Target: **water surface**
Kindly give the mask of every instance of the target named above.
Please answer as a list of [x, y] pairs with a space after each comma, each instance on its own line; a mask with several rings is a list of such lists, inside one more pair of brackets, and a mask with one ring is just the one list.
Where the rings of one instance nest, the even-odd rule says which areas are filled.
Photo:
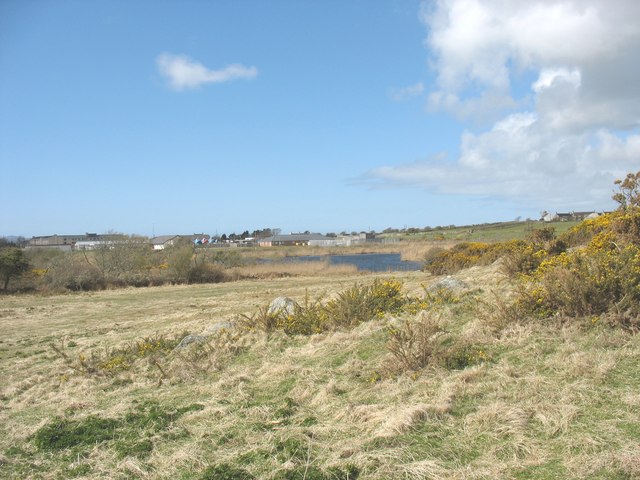
[[337, 265], [347, 264], [356, 266], [358, 270], [379, 272], [392, 271], [419, 271], [422, 267], [422, 262], [412, 261], [402, 261], [400, 253], [371, 253], [367, 254], [327, 255], [299, 256], [285, 257], [284, 262], [296, 263], [328, 260], [330, 264]]

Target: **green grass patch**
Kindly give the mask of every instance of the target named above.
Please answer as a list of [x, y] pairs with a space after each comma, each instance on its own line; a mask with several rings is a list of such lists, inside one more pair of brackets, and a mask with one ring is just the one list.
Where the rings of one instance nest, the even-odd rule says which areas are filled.
[[199, 480], [253, 480], [256, 478], [245, 469], [241, 468], [228, 463], [224, 463], [218, 465], [207, 467], [201, 475], [196, 478]]
[[514, 478], [521, 480], [541, 480], [550, 479], [567, 478], [567, 471], [560, 459], [554, 459], [539, 465], [530, 466], [517, 470], [514, 474]]
[[121, 418], [105, 418], [93, 415], [77, 419], [70, 419], [57, 417], [36, 431], [32, 438], [34, 445], [42, 452], [53, 452], [71, 449], [77, 452], [86, 451], [97, 444], [106, 443], [114, 448], [121, 457], [131, 456], [140, 458], [148, 456], [153, 449], [153, 437], [157, 434], [168, 429], [182, 416], [191, 412], [202, 410], [203, 406], [199, 404], [193, 404], [175, 409], [163, 406], [155, 402], [140, 402]]

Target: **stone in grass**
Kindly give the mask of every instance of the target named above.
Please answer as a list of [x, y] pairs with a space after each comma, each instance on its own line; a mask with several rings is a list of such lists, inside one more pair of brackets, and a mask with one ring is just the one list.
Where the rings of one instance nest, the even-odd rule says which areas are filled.
[[230, 330], [235, 328], [234, 324], [228, 321], [220, 321], [211, 325], [205, 329], [201, 335], [191, 334], [185, 336], [175, 348], [175, 350], [181, 350], [185, 348], [191, 344], [198, 344], [205, 343], [209, 338], [209, 336], [213, 334], [222, 330]]
[[181, 350], [185, 348], [189, 345], [195, 343], [200, 344], [205, 342], [208, 340], [208, 336], [204, 335], [194, 335], [190, 334], [190, 335], [185, 336], [175, 348], [175, 350]]
[[275, 315], [283, 314], [289, 316], [293, 315], [298, 305], [295, 301], [287, 297], [276, 297], [270, 304], [268, 308], [268, 314]]
[[468, 285], [464, 282], [451, 276], [446, 276], [428, 288], [428, 292], [435, 292], [439, 290], [443, 290], [460, 291], [467, 289]]
[[202, 335], [210, 335], [214, 333], [220, 332], [222, 330], [232, 330], [236, 327], [232, 322], [228, 321], [219, 321], [207, 327], [202, 333]]

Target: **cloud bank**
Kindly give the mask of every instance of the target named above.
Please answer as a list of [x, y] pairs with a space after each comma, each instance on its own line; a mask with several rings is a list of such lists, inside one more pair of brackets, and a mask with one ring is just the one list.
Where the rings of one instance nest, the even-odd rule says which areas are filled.
[[257, 76], [258, 70], [254, 67], [248, 67], [238, 64], [233, 64], [219, 70], [211, 70], [199, 63], [194, 61], [188, 57], [183, 55], [175, 55], [167, 53], [163, 53], [156, 58], [156, 63], [160, 73], [169, 80], [170, 86], [176, 90], [193, 89], [205, 84], [226, 82], [238, 79], [250, 79]]
[[461, 136], [458, 157], [443, 160], [441, 155], [414, 163], [376, 168], [364, 175], [369, 183], [388, 185], [412, 185], [443, 193], [496, 196], [539, 206], [582, 206], [596, 208], [609, 202], [614, 180], [640, 168], [640, 24], [640, 3], [635, 0], [543, 0], [520, 2], [497, 0], [440, 0], [425, 4], [421, 17], [428, 31], [425, 43], [435, 75], [435, 83], [428, 93], [428, 109], [433, 112], [445, 112], [464, 122], [468, 130]]

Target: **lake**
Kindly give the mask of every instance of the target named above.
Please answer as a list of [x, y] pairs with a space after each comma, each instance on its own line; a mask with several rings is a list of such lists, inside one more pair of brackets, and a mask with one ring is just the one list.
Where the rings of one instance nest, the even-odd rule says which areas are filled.
[[369, 254], [331, 255], [303, 256], [285, 257], [282, 261], [294, 263], [301, 262], [321, 261], [328, 260], [330, 264], [339, 265], [345, 264], [354, 265], [360, 270], [365, 271], [385, 272], [390, 271], [418, 271], [422, 269], [422, 262], [414, 261], [402, 261], [400, 253], [371, 253]]

